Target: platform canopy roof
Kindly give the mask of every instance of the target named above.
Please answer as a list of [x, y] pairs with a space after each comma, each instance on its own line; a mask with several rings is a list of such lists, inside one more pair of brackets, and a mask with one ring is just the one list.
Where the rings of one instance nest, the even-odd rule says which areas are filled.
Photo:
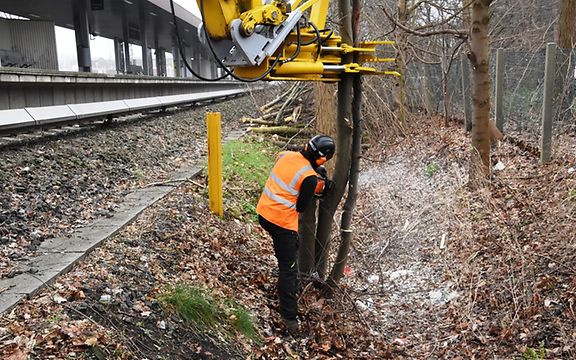
[[[161, 47], [170, 51], [173, 46], [174, 29], [169, 0], [86, 0], [90, 25], [90, 33], [95, 36], [123, 39], [123, 19], [127, 20], [130, 43], [141, 45], [140, 26], [141, 14], [146, 20], [146, 32], [148, 36], [148, 43], [151, 48]], [[0, 0], [0, 11], [35, 20], [49, 20], [54, 21], [56, 25], [74, 30], [74, 12], [73, 5], [76, 0]], [[197, 16], [175, 3], [175, 11], [177, 16], [180, 33], [185, 45], [189, 47], [198, 42], [197, 29], [201, 21]]]

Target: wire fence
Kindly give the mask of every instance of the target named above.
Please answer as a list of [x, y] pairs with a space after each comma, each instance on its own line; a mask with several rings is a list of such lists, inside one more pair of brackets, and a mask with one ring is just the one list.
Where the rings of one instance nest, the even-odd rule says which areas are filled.
[[[518, 135], [531, 140], [536, 140], [540, 133], [543, 110], [546, 51], [532, 52], [517, 52], [501, 51], [503, 70], [500, 77], [496, 77], [496, 50], [490, 55], [491, 104], [492, 118], [495, 119], [496, 87], [501, 82], [502, 95], [501, 99], [503, 127], [505, 133]], [[464, 74], [470, 67], [467, 59], [456, 58], [449, 64], [426, 64], [419, 62], [414, 62], [409, 65], [406, 78], [406, 97], [408, 106], [414, 111], [425, 111], [431, 114], [444, 114], [445, 100], [449, 117], [460, 119], [465, 118], [465, 100], [471, 105], [472, 81], [462, 81], [466, 76], [470, 79], [471, 73]], [[553, 104], [554, 124], [553, 130], [555, 134], [576, 130], [576, 49], [556, 49]]]

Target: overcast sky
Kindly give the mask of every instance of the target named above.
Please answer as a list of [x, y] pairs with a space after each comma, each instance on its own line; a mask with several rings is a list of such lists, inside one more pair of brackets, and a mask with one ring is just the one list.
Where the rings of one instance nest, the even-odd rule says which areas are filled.
[[[78, 71], [77, 61], [76, 46], [69, 46], [75, 43], [75, 36], [73, 30], [60, 27], [56, 27], [56, 37], [58, 56], [59, 68], [63, 71]], [[91, 55], [93, 60], [101, 58], [112, 61], [115, 59], [114, 55], [113, 40], [101, 37], [96, 37], [90, 41]], [[200, 17], [197, 5], [196, 0], [173, 0], [178, 4], [194, 14]], [[132, 45], [132, 51], [131, 58], [140, 61], [142, 57], [140, 47]]]

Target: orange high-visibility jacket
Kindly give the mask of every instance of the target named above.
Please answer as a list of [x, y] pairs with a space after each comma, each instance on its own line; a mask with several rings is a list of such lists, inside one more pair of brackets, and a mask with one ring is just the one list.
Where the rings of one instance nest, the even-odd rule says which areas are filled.
[[309, 176], [316, 176], [316, 172], [313, 169], [309, 161], [299, 152], [284, 151], [278, 154], [276, 162], [270, 173], [257, 206], [256, 212], [270, 222], [286, 229], [298, 232], [298, 214], [296, 208], [297, 200], [301, 185], [304, 179]]

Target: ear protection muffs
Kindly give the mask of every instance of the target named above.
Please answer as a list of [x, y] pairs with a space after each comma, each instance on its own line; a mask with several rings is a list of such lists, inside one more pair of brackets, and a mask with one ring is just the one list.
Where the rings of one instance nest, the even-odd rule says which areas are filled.
[[[318, 156], [318, 152], [320, 153], [320, 157], [316, 159], [315, 158], [315, 163], [319, 166], [323, 165], [324, 164], [328, 161], [327, 157], [325, 156], [311, 145], [313, 150], [314, 150], [315, 155]], [[310, 143], [307, 143], [304, 148], [304, 151], [308, 152]]]

